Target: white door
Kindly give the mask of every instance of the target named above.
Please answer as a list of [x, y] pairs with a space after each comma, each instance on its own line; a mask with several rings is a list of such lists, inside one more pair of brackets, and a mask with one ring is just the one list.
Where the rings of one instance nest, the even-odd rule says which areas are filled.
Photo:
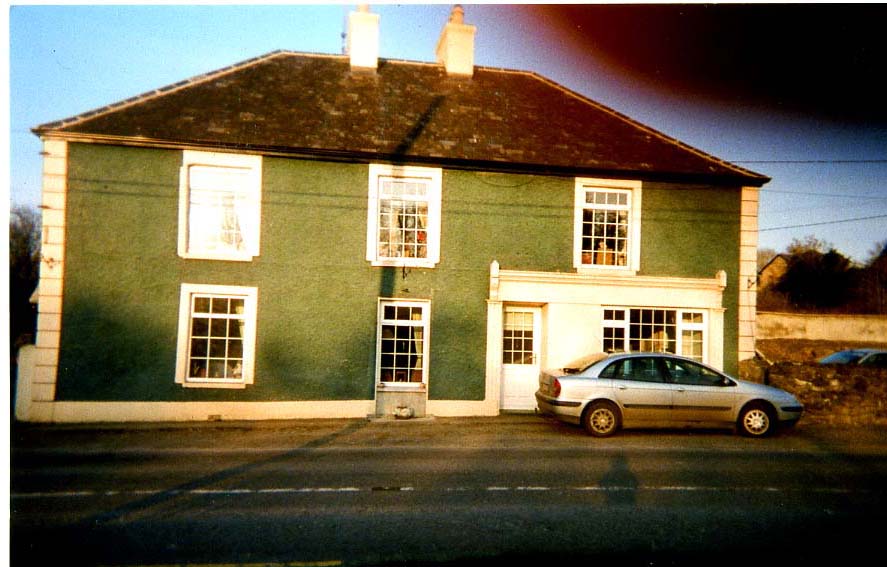
[[500, 407], [507, 410], [533, 410], [536, 406], [535, 393], [538, 388], [539, 364], [539, 347], [541, 339], [541, 309], [533, 307], [520, 307], [510, 306], [505, 308], [503, 330], [503, 364]]

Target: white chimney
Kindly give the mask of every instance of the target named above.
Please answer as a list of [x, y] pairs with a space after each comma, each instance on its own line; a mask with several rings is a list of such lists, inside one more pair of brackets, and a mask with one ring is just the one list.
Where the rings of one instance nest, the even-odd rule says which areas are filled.
[[378, 66], [379, 38], [379, 15], [371, 13], [367, 4], [359, 4], [357, 12], [349, 12], [346, 52], [350, 57], [350, 63], [351, 69], [376, 70]]
[[476, 31], [476, 26], [464, 24], [464, 11], [461, 5], [455, 5], [449, 19], [442, 32], [437, 45], [436, 52], [437, 62], [444, 64], [448, 75], [472, 76], [474, 65], [474, 38]]

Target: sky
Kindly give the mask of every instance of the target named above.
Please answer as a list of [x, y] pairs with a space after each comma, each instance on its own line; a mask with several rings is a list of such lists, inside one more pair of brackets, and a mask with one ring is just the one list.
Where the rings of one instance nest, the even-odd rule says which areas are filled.
[[[887, 241], [887, 109], [879, 83], [887, 56], [881, 25], [887, 15], [886, 4], [602, 5], [465, 4], [465, 22], [477, 26], [475, 65], [533, 71], [708, 153], [773, 178], [761, 191], [759, 247], [783, 251], [791, 241], [813, 235], [859, 263], [867, 260], [877, 244]], [[72, 116], [279, 49], [317, 53], [342, 53], [344, 22], [355, 4], [177, 5], [57, 5], [9, 4], [9, 203], [36, 206], [40, 198], [41, 146], [31, 127]], [[380, 57], [433, 62], [435, 45], [452, 4], [371, 4], [380, 17]]]

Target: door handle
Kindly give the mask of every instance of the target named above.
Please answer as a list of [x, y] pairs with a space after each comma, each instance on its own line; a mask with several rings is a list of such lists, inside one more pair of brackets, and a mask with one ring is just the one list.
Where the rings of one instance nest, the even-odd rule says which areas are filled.
[[620, 390], [626, 390], [628, 389], [627, 386], [623, 385], [620, 385], [616, 387]]

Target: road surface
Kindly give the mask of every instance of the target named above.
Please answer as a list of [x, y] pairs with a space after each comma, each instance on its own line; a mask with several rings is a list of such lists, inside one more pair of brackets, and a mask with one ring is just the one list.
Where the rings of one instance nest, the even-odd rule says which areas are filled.
[[745, 439], [726, 432], [638, 431], [603, 440], [586, 437], [579, 429], [531, 415], [483, 419], [435, 419], [416, 422], [341, 420], [276, 424], [121, 428], [103, 431], [89, 428], [39, 427], [17, 432], [12, 451], [11, 522], [11, 564], [118, 565], [266, 565], [486, 564], [539, 560], [544, 564], [614, 560], [621, 565], [748, 564], [758, 560], [818, 564], [827, 557], [857, 558], [880, 550], [887, 513], [887, 436], [883, 430], [802, 427], [768, 440]]

